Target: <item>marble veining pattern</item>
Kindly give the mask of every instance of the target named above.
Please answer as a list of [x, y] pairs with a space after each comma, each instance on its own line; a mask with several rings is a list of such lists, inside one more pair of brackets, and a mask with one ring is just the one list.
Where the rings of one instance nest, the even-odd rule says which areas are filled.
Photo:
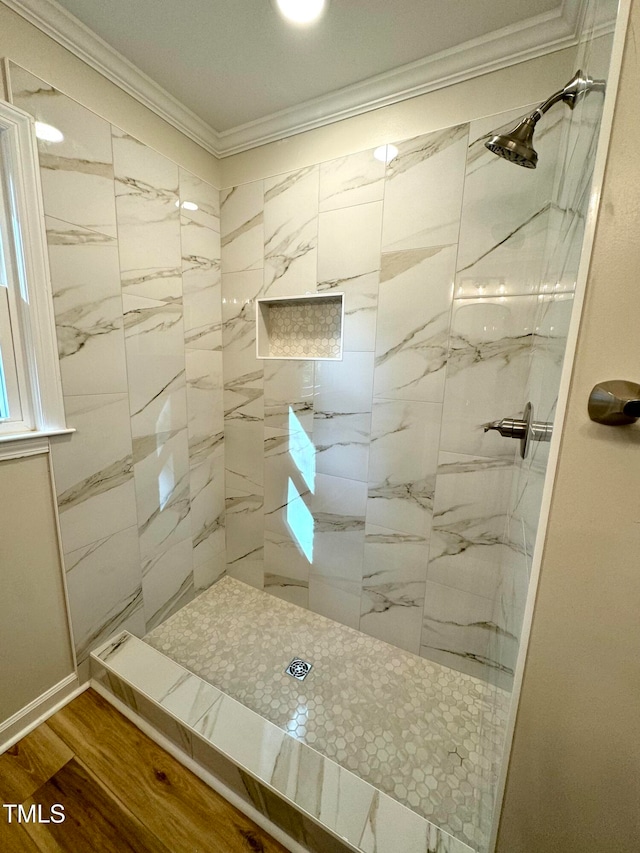
[[[223, 312], [228, 556], [230, 573], [257, 587], [405, 649], [508, 684], [522, 611], [523, 561], [532, 524], [515, 521], [528, 502], [523, 493], [513, 494], [517, 509], [510, 514], [511, 467], [516, 456], [495, 433], [484, 434], [483, 422], [521, 411], [532, 352], [545, 353], [546, 375], [561, 358], [562, 335], [542, 334], [541, 279], [548, 236], [557, 222], [575, 224], [577, 207], [564, 186], [562, 201], [554, 198], [555, 154], [563, 132], [562, 122], [550, 119], [539, 139], [545, 162], [536, 174], [523, 177], [483, 148], [488, 131], [519, 118], [511, 112], [399, 142], [397, 157], [384, 166], [367, 151], [230, 189], [223, 204]], [[288, 296], [315, 291], [345, 293], [343, 361], [314, 363], [306, 383], [314, 392], [301, 395], [295, 371], [268, 370], [255, 356], [255, 299], [266, 291]], [[439, 452], [499, 462], [469, 473], [438, 465]], [[508, 588], [520, 604], [507, 607], [514, 619], [487, 613], [488, 604]], [[452, 615], [444, 590], [457, 590], [465, 607]], [[482, 484], [477, 496], [462, 496], [451, 482]], [[556, 251], [551, 265], [564, 276], [568, 265]], [[485, 213], [488, 207], [498, 212], [495, 228]], [[501, 626], [494, 633], [479, 624]], [[292, 417], [300, 424], [294, 439]], [[538, 370], [537, 388], [545, 384]]]
[[119, 627], [140, 635], [221, 575], [224, 570], [224, 506], [222, 384], [222, 313], [220, 275], [220, 192], [23, 69], [10, 62], [11, 88], [17, 105], [65, 134], [61, 143], [38, 141], [56, 324], [67, 420], [78, 432], [55, 442], [52, 452], [72, 620], [78, 656], [84, 674], [88, 651]]
[[[497, 700], [493, 691], [480, 680], [401, 651], [389, 645], [254, 590], [230, 578], [225, 578], [146, 637], [152, 646], [292, 735], [468, 844], [482, 843], [485, 828], [476, 827], [475, 798], [482, 796], [500, 740], [509, 696], [499, 693], [497, 718], [491, 727], [485, 706]], [[310, 674], [302, 685], [284, 674], [288, 662], [296, 655], [315, 664]], [[390, 713], [387, 697], [394, 696], [394, 710]]]
[[[94, 653], [91, 666], [95, 685], [121, 701], [224, 782], [244, 800], [252, 803], [312, 850], [344, 853], [345, 846], [332, 840], [337, 837], [355, 851], [369, 853], [443, 853], [472, 853], [472, 848], [351, 772], [200, 678], [136, 638], [123, 633]], [[327, 835], [302, 816], [309, 815], [331, 835]], [[282, 801], [293, 804], [299, 812], [287, 812]]]

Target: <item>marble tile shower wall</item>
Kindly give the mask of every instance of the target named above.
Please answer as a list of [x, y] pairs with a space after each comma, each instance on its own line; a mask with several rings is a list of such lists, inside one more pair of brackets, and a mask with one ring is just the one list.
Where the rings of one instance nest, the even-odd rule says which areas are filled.
[[62, 379], [67, 420], [78, 432], [53, 443], [52, 456], [73, 631], [80, 663], [91, 649], [121, 627], [141, 636], [225, 571], [219, 191], [12, 63], [11, 80], [14, 104], [65, 134], [59, 143], [38, 142]]
[[[540, 137], [541, 167], [534, 173], [518, 170], [488, 153], [481, 142], [489, 130], [517, 119], [524, 109], [397, 143], [399, 155], [386, 166], [367, 151], [221, 192], [221, 207], [227, 546], [227, 568], [230, 575], [388, 642], [472, 674], [508, 682], [515, 655], [526, 580], [519, 547], [510, 540], [508, 523], [515, 445], [480, 429], [483, 422], [520, 411], [528, 374], [555, 171], [558, 121], [551, 120]], [[334, 290], [345, 294], [344, 359], [334, 362], [259, 360], [255, 354], [255, 299], [260, 296], [289, 296]], [[521, 591], [508, 613], [496, 603], [504, 575]]]
[[[532, 342], [530, 367], [521, 407], [528, 400], [532, 401], [537, 418], [544, 421], [554, 421], [566, 343], [573, 306], [573, 295], [580, 265], [584, 231], [591, 197], [592, 178], [602, 115], [602, 95], [593, 93], [578, 103], [573, 111], [564, 111], [562, 118], [547, 240], [544, 255], [544, 267]], [[549, 453], [549, 444], [534, 444], [526, 460], [517, 459], [509, 510], [509, 537], [521, 564], [519, 576], [530, 577]], [[612, 46], [612, 34], [597, 38], [583, 38], [579, 46], [576, 67], [587, 69], [590, 76], [600, 80], [607, 80]], [[513, 577], [504, 574], [497, 600], [501, 611], [513, 609], [514, 601], [521, 602], [525, 589], [514, 586]], [[585, 6], [584, 33], [590, 33], [596, 28], [600, 3], [590, 2]], [[501, 655], [499, 644], [494, 643], [494, 655]], [[611, 20], [615, 17], [614, 4], [609, 4]]]

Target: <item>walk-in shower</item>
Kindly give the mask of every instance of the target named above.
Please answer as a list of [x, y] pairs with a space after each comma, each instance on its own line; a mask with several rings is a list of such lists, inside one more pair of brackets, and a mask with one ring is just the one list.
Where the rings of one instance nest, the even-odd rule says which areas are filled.
[[[77, 433], [52, 447], [68, 593], [78, 658], [85, 667], [91, 652], [97, 688], [114, 695], [232, 791], [233, 795], [281, 824], [310, 851], [363, 853], [486, 853], [489, 845], [553, 424], [585, 226], [603, 99], [585, 95], [606, 80], [612, 39], [602, 26], [602, 0], [588, 0], [581, 43], [549, 61], [556, 83], [523, 97], [512, 90], [505, 112], [470, 102], [482, 81], [468, 81], [455, 91], [455, 125], [420, 113], [422, 100], [408, 105], [423, 131], [412, 138], [375, 137], [375, 144], [393, 143], [398, 153], [387, 163], [353, 144], [338, 136], [310, 162], [286, 162], [288, 143], [241, 159], [253, 170], [222, 192], [11, 62], [11, 90], [17, 106], [65, 131], [65, 149], [40, 147], [56, 315], [62, 341], [75, 326], [86, 345], [65, 347], [61, 358], [66, 411]], [[256, 304], [272, 322], [280, 304], [282, 352], [267, 358], [256, 331]], [[287, 349], [290, 329], [303, 338], [307, 321], [331, 351], [324, 357]], [[576, 67], [586, 69], [538, 107], [534, 105]], [[514, 170], [484, 146], [489, 137], [499, 154], [536, 170]], [[283, 800], [298, 809], [285, 822]], [[313, 821], [331, 834], [316, 839]], [[53, 155], [69, 167], [50, 169]], [[340, 348], [331, 333], [340, 321]], [[548, 110], [562, 100], [573, 109]]]
[[537, 123], [548, 110], [555, 104], [559, 102], [566, 103], [572, 111], [578, 102], [590, 92], [594, 91], [603, 93], [605, 89], [605, 80], [593, 80], [579, 69], [570, 81], [561, 89], [556, 92], [543, 102], [528, 116], [522, 119], [508, 132], [495, 134], [484, 143], [488, 149], [497, 155], [509, 161], [526, 168], [535, 169], [537, 165], [538, 155], [533, 146], [533, 134]]
[[[221, 197], [226, 507], [226, 576], [138, 639], [104, 650], [95, 666], [103, 684], [145, 717], [150, 697], [175, 716], [169, 730], [200, 758], [215, 750], [234, 757], [242, 772], [223, 770], [237, 793], [261, 808], [268, 798], [250, 779], [277, 792], [361, 850], [370, 842], [395, 853], [406, 843], [369, 816], [402, 807], [396, 827], [418, 819], [427, 849], [459, 853], [487, 851], [556, 403], [582, 240], [602, 99], [582, 96], [600, 85], [581, 73], [518, 124], [528, 133], [509, 149], [506, 135], [493, 134], [494, 147], [533, 164], [532, 129], [553, 103], [565, 100], [573, 109], [553, 111], [538, 132], [539, 168], [527, 175], [513, 170], [484, 145], [493, 127], [510, 127], [529, 105], [394, 143], [399, 154], [386, 165], [367, 151], [235, 187]], [[304, 336], [313, 337], [322, 306], [308, 294], [344, 295], [342, 358], [309, 358]], [[255, 301], [279, 307], [282, 354], [269, 356], [257, 337]], [[169, 657], [160, 680], [141, 673], [140, 658]], [[584, 55], [584, 67], [604, 78], [608, 54]], [[361, 791], [362, 799], [337, 801], [339, 788]], [[300, 837], [308, 849], [326, 852], [327, 841], [314, 845], [308, 832]], [[336, 815], [352, 815], [349, 832]], [[258, 221], [265, 232], [250, 243]]]
[[[528, 106], [399, 141], [397, 157], [384, 165], [369, 150], [239, 186], [222, 193], [222, 332], [226, 501], [226, 576], [146, 632], [144, 652], [137, 637], [103, 651], [95, 669], [101, 683], [150, 720], [149, 698], [175, 716], [168, 729], [194, 756], [233, 755], [242, 771], [223, 770], [237, 793], [274, 816], [279, 811], [251, 778], [323, 822], [335, 784], [361, 790], [364, 806], [344, 801], [323, 825], [365, 850], [365, 825], [384, 844], [366, 815], [397, 807], [409, 810], [435, 849], [456, 853], [487, 850], [559, 382], [580, 254], [602, 99], [583, 96], [604, 86], [581, 72], [512, 128]], [[311, 324], [321, 315], [308, 294], [345, 294], [342, 358], [286, 357], [286, 330]], [[307, 308], [280, 327], [285, 355], [267, 357], [256, 343], [256, 300]], [[160, 680], [142, 673], [139, 657], [168, 656]], [[330, 820], [346, 812], [365, 817], [355, 837]], [[561, 100], [572, 109], [554, 111], [538, 130], [539, 164], [531, 139], [540, 117]], [[605, 50], [582, 66], [605, 77]], [[515, 172], [492, 153], [537, 170], [527, 175]], [[512, 131], [487, 137], [500, 124]], [[258, 221], [265, 230], [251, 243]]]

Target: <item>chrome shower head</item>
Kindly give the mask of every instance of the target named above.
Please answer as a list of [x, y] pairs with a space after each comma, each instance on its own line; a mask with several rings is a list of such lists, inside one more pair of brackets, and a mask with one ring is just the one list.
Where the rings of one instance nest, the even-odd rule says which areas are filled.
[[506, 133], [493, 135], [485, 144], [488, 149], [499, 156], [526, 168], [535, 169], [537, 164], [538, 156], [532, 144], [534, 128], [536, 123], [533, 117], [527, 117]]
[[594, 90], [604, 92], [605, 88], [605, 81], [596, 81], [584, 75], [582, 71], [578, 70], [572, 79], [560, 90], [556, 92], [539, 106], [531, 115], [519, 121], [514, 128], [505, 133], [497, 133], [493, 135], [485, 142], [485, 146], [492, 152], [501, 157], [526, 168], [535, 169], [537, 164], [538, 156], [533, 146], [533, 133], [537, 123], [552, 105], [560, 101], [565, 103], [573, 110], [575, 106], [585, 95]]

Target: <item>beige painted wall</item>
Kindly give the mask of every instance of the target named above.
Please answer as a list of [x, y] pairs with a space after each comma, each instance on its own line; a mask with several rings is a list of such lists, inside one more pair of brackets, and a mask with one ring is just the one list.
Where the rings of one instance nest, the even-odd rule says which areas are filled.
[[47, 454], [0, 462], [0, 582], [2, 586], [0, 604], [0, 724], [74, 671], [66, 612], [53, 501], [49, 472], [49, 458]]
[[598, 381], [616, 378], [640, 381], [640, 161], [638, 157], [640, 65], [636, 42], [640, 27], [640, 1], [633, 3], [596, 235], [541, 572], [541, 577], [510, 763], [497, 849], [498, 853], [583, 853], [590, 850], [635, 853], [640, 849], [640, 425], [612, 428], [590, 422], [585, 406], [591, 388]]
[[125, 92], [6, 6], [0, 2], [0, 56], [14, 61], [112, 123], [216, 187], [220, 186], [219, 162], [216, 158]]

